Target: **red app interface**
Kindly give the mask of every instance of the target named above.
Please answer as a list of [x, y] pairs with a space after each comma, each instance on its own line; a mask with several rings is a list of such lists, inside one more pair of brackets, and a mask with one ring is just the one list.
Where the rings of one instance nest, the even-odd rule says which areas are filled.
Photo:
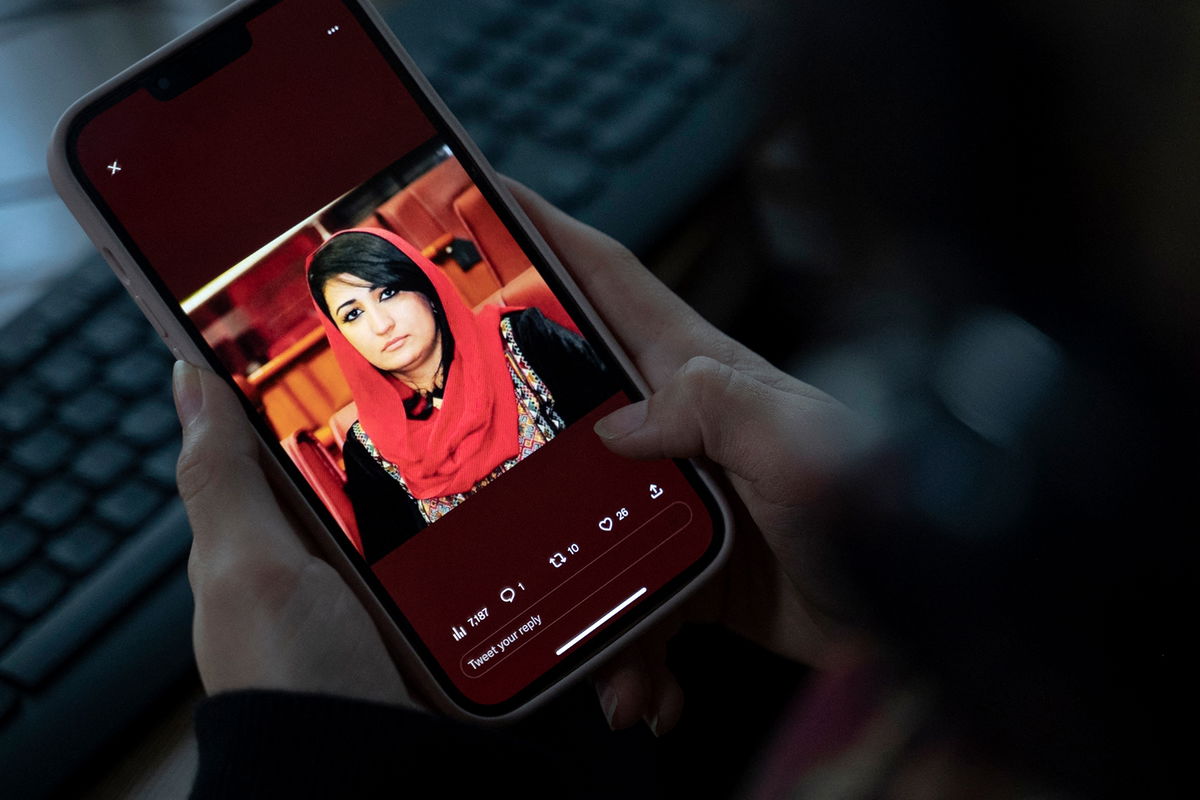
[[652, 609], [715, 558], [724, 535], [692, 469], [670, 461], [634, 462], [613, 456], [591, 426], [636, 393], [575, 305], [554, 288], [556, 281], [485, 185], [454, 132], [434, 121], [356, 10], [334, 0], [289, 0], [248, 10], [208, 52], [205, 38], [168, 66], [174, 87], [151, 71], [79, 118], [69, 144], [75, 172], [131, 250], [174, 300], [204, 346], [258, 412], [260, 428], [311, 490], [310, 496], [447, 691], [470, 709], [499, 712], [553, 680]]

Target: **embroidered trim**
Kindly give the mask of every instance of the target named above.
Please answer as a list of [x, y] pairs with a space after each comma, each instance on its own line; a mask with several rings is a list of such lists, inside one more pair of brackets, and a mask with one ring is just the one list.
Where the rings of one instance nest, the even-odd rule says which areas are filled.
[[536, 395], [537, 409], [529, 409], [536, 416], [545, 418], [545, 424], [552, 428], [555, 434], [566, 428], [565, 423], [555, 410], [553, 398], [548, 388], [528, 363], [515, 339], [510, 318], [506, 317], [501, 320], [500, 329], [510, 368], [520, 374], [525, 390]]
[[369, 454], [400, 486], [406, 494], [416, 502], [420, 514], [428, 524], [436, 521], [534, 452], [567, 426], [554, 407], [553, 397], [548, 388], [526, 360], [513, 334], [511, 321], [506, 317], [500, 321], [501, 334], [518, 409], [518, 455], [505, 461], [467, 491], [447, 496], [427, 499], [413, 497], [398, 467], [383, 457], [357, 421], [350, 427], [350, 432]]

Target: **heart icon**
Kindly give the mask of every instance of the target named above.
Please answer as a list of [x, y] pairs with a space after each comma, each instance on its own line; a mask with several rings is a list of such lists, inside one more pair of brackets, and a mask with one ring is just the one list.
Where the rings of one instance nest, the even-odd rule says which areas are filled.
[[604, 517], [599, 523], [599, 528], [603, 531], [608, 532], [613, 529], [613, 521], [611, 517]]

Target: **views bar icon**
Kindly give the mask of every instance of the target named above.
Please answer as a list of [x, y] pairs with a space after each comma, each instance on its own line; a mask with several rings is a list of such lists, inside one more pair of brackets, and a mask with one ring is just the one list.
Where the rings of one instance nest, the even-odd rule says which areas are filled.
[[466, 635], [466, 631], [463, 627], [459, 626], [452, 626], [452, 634], [454, 641], [458, 642], [462, 640]]

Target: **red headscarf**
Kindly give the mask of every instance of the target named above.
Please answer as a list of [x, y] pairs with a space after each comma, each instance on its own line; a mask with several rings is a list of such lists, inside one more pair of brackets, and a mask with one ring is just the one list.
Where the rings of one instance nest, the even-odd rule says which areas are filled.
[[[415, 392], [393, 376], [376, 369], [349, 343], [333, 321], [321, 313], [325, 332], [356, 403], [361, 426], [381, 454], [398, 468], [412, 496], [423, 499], [441, 497], [469, 490], [506, 460], [518, 454], [518, 413], [499, 326], [501, 314], [514, 309], [489, 304], [476, 314], [465, 304], [448, 278], [416, 248], [392, 232], [373, 228], [355, 228], [336, 233], [365, 233], [380, 237], [399, 249], [426, 274], [436, 291], [454, 339], [454, 354], [446, 376], [442, 404], [425, 419], [409, 419], [403, 402]], [[308, 257], [306, 272], [318, 250]]]

